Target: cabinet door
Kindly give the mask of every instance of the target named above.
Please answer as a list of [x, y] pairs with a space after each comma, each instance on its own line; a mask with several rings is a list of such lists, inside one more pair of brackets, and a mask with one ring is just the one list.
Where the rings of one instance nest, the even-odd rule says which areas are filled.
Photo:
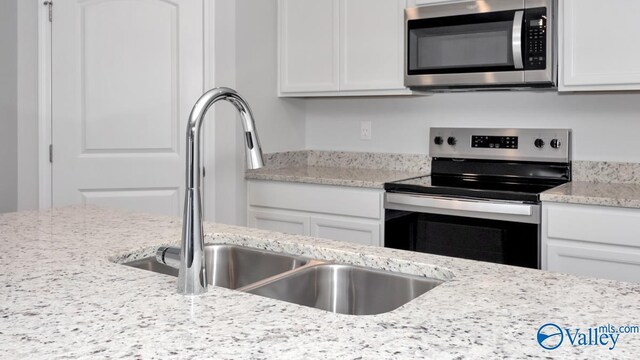
[[404, 10], [407, 0], [341, 0], [340, 15], [340, 91], [365, 90], [404, 89], [403, 73], [404, 67]]
[[616, 0], [605, 1], [597, 0], [565, 0], [560, 2], [561, 11], [560, 20], [560, 91], [632, 90], [640, 89], [640, 49], [637, 45], [640, 34], [637, 19], [640, 9], [640, 1]]
[[338, 37], [339, 33], [339, 0], [278, 0], [278, 34], [279, 42], [280, 92], [331, 91], [338, 91], [339, 61]]
[[354, 219], [341, 219], [321, 217], [315, 215], [311, 217], [311, 236], [366, 245], [378, 246], [382, 246], [382, 242], [380, 237], [381, 231], [381, 226], [379, 222]]
[[309, 228], [310, 220], [308, 215], [302, 214], [295, 214], [263, 210], [259, 211], [249, 209], [247, 221], [249, 227], [257, 228], [264, 230], [281, 232], [289, 234], [302, 235], [309, 235]]

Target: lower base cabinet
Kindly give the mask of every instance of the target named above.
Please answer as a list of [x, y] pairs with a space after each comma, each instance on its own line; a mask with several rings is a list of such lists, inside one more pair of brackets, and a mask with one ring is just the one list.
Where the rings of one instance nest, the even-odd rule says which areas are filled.
[[310, 220], [309, 216], [302, 214], [288, 213], [266, 209], [255, 210], [249, 209], [247, 218], [248, 226], [260, 229], [298, 235], [309, 235], [310, 231]]
[[608, 279], [640, 283], [640, 209], [633, 209], [586, 205], [581, 205], [543, 202], [542, 237], [542, 267], [547, 270]]
[[383, 242], [381, 236], [381, 224], [374, 220], [329, 218], [320, 216], [311, 216], [311, 230], [310, 235], [316, 237], [343, 241], [367, 245], [379, 246], [383, 246]]
[[248, 226], [260, 229], [329, 239], [374, 246], [383, 246], [384, 222], [383, 197], [384, 190], [379, 189], [369, 189], [323, 185], [276, 182], [269, 181], [249, 180], [248, 185], [248, 203], [247, 220]]

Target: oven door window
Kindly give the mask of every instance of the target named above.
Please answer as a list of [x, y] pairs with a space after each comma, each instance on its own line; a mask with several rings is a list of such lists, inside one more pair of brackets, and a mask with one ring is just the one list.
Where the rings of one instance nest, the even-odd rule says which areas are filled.
[[521, 223], [451, 216], [387, 210], [387, 220], [385, 224], [385, 246], [388, 247], [454, 257], [518, 266], [532, 268], [538, 268], [538, 255], [539, 251], [538, 236], [538, 224]]
[[513, 28], [515, 11], [501, 12], [428, 19], [410, 20], [408, 24], [408, 75], [459, 73], [509, 71], [515, 71], [513, 51]]

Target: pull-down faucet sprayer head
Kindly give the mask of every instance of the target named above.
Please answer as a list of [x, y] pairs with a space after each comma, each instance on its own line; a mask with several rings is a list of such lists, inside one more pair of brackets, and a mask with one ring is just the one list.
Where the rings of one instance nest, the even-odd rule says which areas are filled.
[[245, 147], [247, 160], [246, 165], [248, 169], [257, 169], [264, 166], [262, 150], [255, 127], [255, 124], [252, 112], [247, 102], [238, 94], [234, 90], [226, 88], [219, 88], [230, 93], [225, 98], [236, 107], [240, 114], [245, 134]]

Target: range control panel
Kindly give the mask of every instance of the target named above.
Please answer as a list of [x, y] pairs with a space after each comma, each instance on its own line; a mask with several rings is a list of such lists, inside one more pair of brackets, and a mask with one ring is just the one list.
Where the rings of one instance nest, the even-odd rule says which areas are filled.
[[473, 148], [480, 148], [503, 149], [518, 149], [518, 136], [480, 136], [474, 135], [472, 137], [471, 144]]
[[567, 129], [525, 129], [463, 128], [430, 128], [430, 156], [436, 158], [482, 159], [493, 160], [536, 161], [554, 162], [565, 163], [570, 161], [570, 149], [571, 131]]

